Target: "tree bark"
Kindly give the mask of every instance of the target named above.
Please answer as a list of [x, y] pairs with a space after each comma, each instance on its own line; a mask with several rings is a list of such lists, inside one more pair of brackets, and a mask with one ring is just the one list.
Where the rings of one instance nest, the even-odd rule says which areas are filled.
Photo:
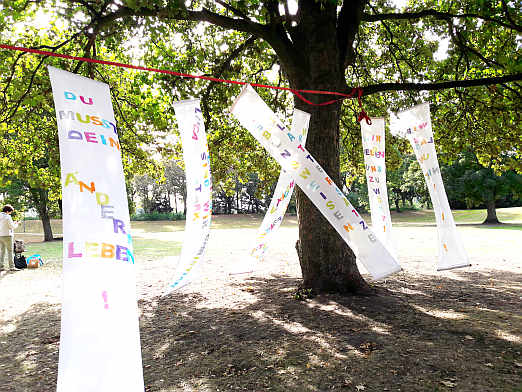
[[[301, 267], [303, 280], [303, 287], [311, 289], [315, 292], [326, 292], [367, 294], [371, 292], [370, 288], [358, 271], [355, 254], [304, 193], [300, 188], [296, 194], [299, 230], [299, 240], [295, 243]], [[320, 10], [320, 5], [310, 3], [303, 10], [301, 27], [294, 39], [302, 38], [295, 42], [297, 47], [303, 48], [300, 55], [305, 56], [305, 61], [299, 65], [282, 64], [292, 88], [334, 91], [339, 91], [346, 85], [344, 77], [344, 63], [335, 39], [336, 32], [335, 19]], [[340, 174], [339, 123], [341, 112], [341, 102], [325, 106], [311, 106], [295, 97], [294, 101], [296, 107], [311, 114], [306, 146], [316, 160], [340, 188]], [[309, 99], [316, 102], [324, 100], [322, 96], [314, 96]], [[331, 36], [332, 40], [324, 39]]]
[[44, 189], [40, 189], [30, 188], [30, 193], [37, 210], [42, 223], [44, 234], [44, 241], [53, 241], [54, 239], [50, 220], [50, 216], [48, 210], [48, 192]]
[[483, 224], [498, 224], [502, 223], [498, 220], [496, 213], [496, 209], [495, 200], [491, 200], [486, 203], [487, 211], [487, 216]]
[[[296, 195], [299, 230], [299, 239], [296, 245], [303, 277], [303, 287], [312, 289], [316, 292], [359, 293], [369, 293], [369, 287], [360, 274], [356, 264], [356, 258], [353, 252], [305, 194], [299, 188]], [[307, 148], [339, 187], [340, 170], [339, 163], [338, 126], [340, 108], [338, 107], [313, 110], [307, 142]], [[327, 140], [336, 140], [338, 143], [324, 143], [323, 138]]]
[[394, 200], [395, 208], [396, 206], [396, 211], [397, 213], [401, 213], [402, 212], [399, 205], [399, 198], [395, 198]]

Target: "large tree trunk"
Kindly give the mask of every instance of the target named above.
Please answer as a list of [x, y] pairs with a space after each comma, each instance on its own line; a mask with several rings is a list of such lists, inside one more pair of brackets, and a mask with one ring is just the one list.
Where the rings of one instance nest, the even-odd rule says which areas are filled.
[[[337, 292], [341, 293], [356, 292], [368, 292], [369, 288], [361, 276], [356, 265], [356, 257], [352, 251], [310, 200], [299, 188], [296, 194], [299, 230], [299, 239], [296, 245], [303, 277], [303, 287], [312, 289], [316, 292]], [[312, 111], [309, 135], [306, 144], [307, 148], [336, 183], [342, 189], [339, 182], [340, 176], [338, 134], [339, 105], [333, 107], [323, 108]], [[334, 140], [336, 143], [324, 143], [323, 139]]]
[[[370, 288], [359, 273], [356, 263], [356, 258], [353, 252], [303, 192], [299, 188], [296, 195], [299, 231], [299, 239], [296, 245], [303, 277], [303, 287], [319, 292], [358, 293], [370, 293]], [[292, 88], [334, 91], [342, 91], [346, 84], [344, 78], [344, 67], [337, 44], [335, 19], [321, 10], [321, 5], [310, 2], [303, 6], [301, 33], [302, 40], [295, 45], [302, 47], [303, 65], [294, 64], [291, 66], [283, 64]], [[296, 107], [311, 114], [306, 147], [341, 190], [340, 177], [339, 123], [341, 112], [341, 102], [325, 106], [313, 106], [305, 103], [296, 97], [294, 101]], [[330, 96], [309, 96], [311, 101], [319, 102], [332, 98]], [[335, 7], [325, 6], [335, 13]], [[331, 36], [332, 40], [324, 39]]]
[[487, 216], [483, 224], [499, 224], [500, 222], [497, 217], [496, 213], [496, 209], [495, 200], [491, 200], [486, 203], [487, 211]]
[[402, 212], [400, 208], [399, 201], [401, 199], [397, 198], [394, 198], [394, 202], [396, 210], [397, 213], [401, 213]]
[[35, 206], [37, 210], [43, 226], [44, 236], [44, 241], [54, 241], [52, 230], [48, 208], [48, 192], [44, 189], [40, 189], [30, 188], [30, 192]]

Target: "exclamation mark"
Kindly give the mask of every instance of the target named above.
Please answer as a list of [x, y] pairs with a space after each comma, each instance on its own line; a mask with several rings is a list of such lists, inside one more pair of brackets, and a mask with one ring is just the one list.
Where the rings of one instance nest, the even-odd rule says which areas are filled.
[[448, 251], [448, 249], [445, 243], [444, 242], [443, 246], [446, 251], [447, 253]]
[[108, 295], [107, 296], [107, 291], [103, 291], [102, 294], [103, 300], [104, 298], [104, 304], [105, 302], [104, 308], [107, 309], [109, 308], [107, 297]]
[[444, 222], [444, 213], [442, 213], [442, 219]]

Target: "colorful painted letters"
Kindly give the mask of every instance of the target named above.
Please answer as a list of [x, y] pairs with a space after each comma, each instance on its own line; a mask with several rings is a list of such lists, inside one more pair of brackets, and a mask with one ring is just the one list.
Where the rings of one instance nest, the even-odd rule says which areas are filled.
[[[54, 68], [49, 68], [57, 118], [60, 152], [63, 218], [63, 295], [57, 392], [88, 392], [92, 391], [107, 392], [118, 390], [136, 392], [144, 390], [136, 297], [132, 240], [120, 148], [108, 85]], [[110, 309], [107, 303], [110, 296]]]
[[[262, 260], [270, 246], [271, 241], [283, 220], [285, 214], [295, 186], [295, 181], [292, 175], [282, 170], [280, 174], [270, 205], [260, 226], [257, 232], [256, 239], [254, 245], [250, 251], [250, 256], [240, 265], [233, 267], [232, 274], [252, 272], [255, 268], [258, 262]], [[308, 128], [308, 124], [310, 116], [308, 113], [295, 109], [292, 120], [291, 129], [287, 134], [289, 143], [297, 144], [305, 144]], [[288, 159], [292, 154], [286, 149], [282, 149], [281, 155], [282, 159]], [[275, 123], [279, 131], [285, 130], [282, 125]]]
[[383, 118], [372, 118], [372, 124], [367, 124], [365, 120], [361, 122], [361, 128], [362, 142], [364, 151], [371, 151], [374, 153], [368, 154], [364, 154], [368, 192], [371, 212], [372, 227], [376, 235], [385, 245], [392, 254], [396, 256], [396, 250], [391, 234], [392, 223], [389, 208], [386, 182], [385, 157], [385, 122]]
[[185, 231], [185, 238], [180, 258], [172, 281], [166, 290], [166, 294], [180, 288], [197, 278], [197, 270], [202, 262], [209, 236], [212, 208], [212, 202], [211, 198], [212, 188], [210, 166], [210, 159], [208, 151], [206, 132], [200, 107], [199, 100], [177, 101], [174, 106], [183, 148], [185, 166], [187, 190], [187, 213]]
[[437, 270], [443, 270], [469, 266], [468, 259], [455, 225], [445, 191], [434, 145], [429, 104], [424, 103], [397, 114], [398, 118], [391, 122], [391, 130], [393, 134], [408, 139], [412, 146], [420, 166], [423, 171], [435, 212], [439, 237], [439, 256]]
[[[333, 182], [326, 179], [324, 170], [318, 165], [313, 157], [304, 147], [302, 143], [296, 146], [287, 138], [278, 138], [277, 143], [273, 142], [272, 134], [276, 137], [287, 132], [275, 115], [257, 94], [251, 86], [246, 86], [232, 106], [231, 111], [244, 127], [249, 130], [252, 134], [282, 166], [284, 170], [294, 177], [295, 181], [343, 238], [355, 250], [358, 257], [371, 274], [374, 279], [380, 279], [402, 270], [392, 255], [374, 235], [365, 223], [361, 220], [349, 202]], [[285, 149], [292, 156], [292, 160], [281, 156]], [[355, 230], [345, 230], [351, 227]]]

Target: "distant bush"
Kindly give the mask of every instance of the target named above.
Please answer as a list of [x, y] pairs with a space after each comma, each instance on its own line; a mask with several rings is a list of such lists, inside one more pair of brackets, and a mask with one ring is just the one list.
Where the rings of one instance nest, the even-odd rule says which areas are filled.
[[175, 213], [171, 212], [169, 213], [151, 212], [149, 213], [143, 213], [131, 215], [131, 221], [160, 221], [164, 220], [171, 221], [184, 220], [185, 218], [184, 213]]
[[[402, 204], [400, 207], [400, 211], [417, 211], [423, 209], [419, 206], [414, 206], [416, 205], [409, 206], [411, 205], [406, 205]], [[395, 206], [392, 206], [390, 203], [389, 209], [390, 207], [390, 211], [395, 211], [397, 210]]]

